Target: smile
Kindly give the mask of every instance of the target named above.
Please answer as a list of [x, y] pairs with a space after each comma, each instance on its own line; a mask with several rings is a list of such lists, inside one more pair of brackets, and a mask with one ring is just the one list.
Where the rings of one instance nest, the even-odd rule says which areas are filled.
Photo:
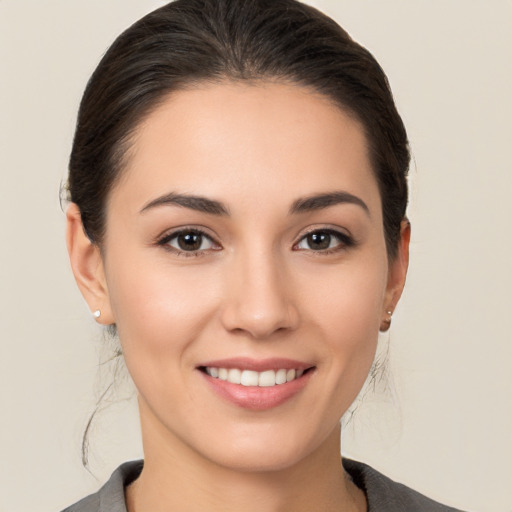
[[281, 358], [256, 359], [241, 357], [204, 362], [196, 368], [203, 377], [207, 385], [214, 393], [235, 406], [254, 411], [264, 411], [282, 405], [301, 393], [316, 372], [316, 365], [296, 360]]
[[238, 384], [244, 386], [270, 387], [287, 383], [300, 378], [303, 374], [305, 370], [299, 369], [290, 369], [266, 370], [261, 372], [250, 370], [243, 370], [236, 368], [228, 368], [208, 366], [203, 369], [211, 377], [234, 384]]

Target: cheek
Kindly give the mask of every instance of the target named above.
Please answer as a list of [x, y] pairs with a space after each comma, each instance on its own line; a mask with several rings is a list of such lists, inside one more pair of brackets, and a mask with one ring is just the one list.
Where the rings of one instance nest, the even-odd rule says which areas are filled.
[[109, 291], [111, 304], [125, 355], [129, 360], [133, 352], [138, 358], [144, 354], [158, 356], [166, 352], [180, 352], [201, 332], [213, 313], [218, 300], [218, 287], [213, 277], [206, 279], [201, 270], [191, 271], [153, 261], [149, 264], [141, 258], [136, 261], [117, 258], [116, 265], [109, 273]]
[[140, 394], [156, 416], [164, 418], [169, 404], [179, 404], [187, 410], [194, 405], [193, 388], [187, 379], [190, 375], [190, 370], [198, 360], [194, 358], [196, 341], [206, 329], [214, 313], [218, 299], [214, 279], [206, 280], [200, 272], [188, 272], [165, 265], [135, 265], [124, 261], [112, 274], [111, 291], [111, 302], [126, 366]]
[[333, 408], [343, 412], [348, 407], [360, 390], [367, 376], [373, 362], [376, 348], [387, 281], [387, 273], [386, 258], [370, 257], [364, 264], [347, 266], [336, 272], [316, 272], [316, 286], [310, 288], [308, 293], [304, 295], [304, 309], [309, 315], [308, 322], [314, 332], [321, 333], [326, 351], [324, 364], [328, 369], [332, 391], [337, 398], [332, 403]]
[[309, 312], [311, 322], [318, 323], [318, 327], [325, 330], [331, 338], [338, 339], [349, 345], [358, 344], [367, 337], [376, 337], [380, 326], [382, 309], [385, 296], [387, 280], [386, 257], [382, 258], [371, 256], [354, 264], [341, 265], [334, 272], [332, 268], [316, 269], [314, 280], [303, 284], [303, 310]]

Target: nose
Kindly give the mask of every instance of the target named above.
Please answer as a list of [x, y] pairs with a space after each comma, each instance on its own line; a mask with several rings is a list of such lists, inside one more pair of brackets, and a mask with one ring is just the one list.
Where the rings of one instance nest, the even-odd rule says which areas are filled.
[[224, 307], [222, 313], [222, 322], [225, 328], [232, 332], [246, 333], [255, 339], [263, 339], [271, 337], [274, 333], [294, 330], [298, 326], [299, 316], [293, 292], [293, 284], [287, 276], [286, 268], [272, 252], [261, 251], [260, 253], [238, 258], [230, 267], [229, 288], [226, 292]]

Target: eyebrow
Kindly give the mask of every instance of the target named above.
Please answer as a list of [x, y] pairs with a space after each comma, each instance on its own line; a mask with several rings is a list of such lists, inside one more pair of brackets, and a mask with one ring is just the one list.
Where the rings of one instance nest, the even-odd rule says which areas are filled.
[[340, 204], [353, 204], [361, 207], [370, 216], [370, 212], [368, 206], [362, 199], [354, 195], [344, 191], [337, 191], [314, 195], [296, 200], [292, 205], [289, 213], [294, 214], [308, 212], [317, 210]]
[[219, 201], [214, 200], [199, 196], [181, 194], [173, 193], [169, 193], [152, 200], [141, 209], [140, 213], [143, 213], [150, 209], [161, 206], [170, 205], [174, 205], [184, 207], [204, 213], [222, 216], [229, 215], [228, 208]]
[[[143, 213], [150, 209], [162, 206], [173, 205], [187, 208], [208, 214], [223, 216], [229, 216], [229, 209], [222, 203], [216, 200], [206, 198], [206, 197], [174, 193], [169, 193], [152, 200], [141, 209], [140, 213]], [[353, 194], [343, 191], [334, 191], [336, 192], [323, 193], [297, 199], [292, 205], [289, 211], [292, 214], [298, 214], [322, 209], [339, 204], [353, 204], [359, 206], [369, 215], [369, 208], [363, 200]]]

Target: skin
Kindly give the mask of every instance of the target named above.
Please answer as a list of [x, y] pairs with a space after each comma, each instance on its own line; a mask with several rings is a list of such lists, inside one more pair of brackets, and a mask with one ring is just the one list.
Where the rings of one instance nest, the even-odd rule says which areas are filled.
[[[360, 125], [326, 98], [297, 85], [278, 83], [219, 83], [174, 93], [138, 127], [125, 173], [108, 197], [106, 235], [101, 251], [85, 237], [76, 205], [68, 207], [68, 249], [77, 282], [92, 311], [101, 309], [100, 323], [117, 325], [126, 363], [138, 390], [146, 466], [138, 480], [127, 489], [128, 511], [199, 510], [220, 511], [367, 510], [364, 496], [341, 467], [339, 420], [360, 391], [374, 358], [379, 328], [386, 329], [387, 311], [394, 310], [406, 278], [410, 229], [404, 221], [397, 258], [388, 261], [383, 229], [381, 200]], [[303, 361], [314, 368], [305, 387], [285, 403], [260, 412], [238, 406], [213, 393], [198, 366], [203, 362], [233, 357], [265, 358], [280, 357]], [[144, 208], [154, 200], [168, 193], [194, 195], [221, 202], [227, 214], [213, 214], [170, 203]], [[367, 206], [348, 201], [296, 213], [289, 211], [298, 200], [335, 191], [352, 194]], [[207, 234], [198, 252], [178, 253], [178, 238], [158, 243], [177, 228], [199, 228]], [[320, 249], [305, 237], [310, 230], [341, 232], [340, 238], [332, 234], [329, 249]]]

